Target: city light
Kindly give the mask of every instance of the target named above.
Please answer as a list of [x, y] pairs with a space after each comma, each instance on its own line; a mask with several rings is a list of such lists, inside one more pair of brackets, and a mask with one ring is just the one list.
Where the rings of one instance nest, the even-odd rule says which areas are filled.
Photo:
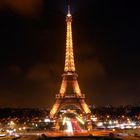
[[65, 131], [71, 134], [73, 134], [73, 130], [72, 125], [70, 120], [66, 120], [67, 129]]
[[82, 124], [84, 125], [85, 123], [81, 118], [76, 116], [77, 120]]
[[49, 123], [51, 121], [49, 120], [51, 119], [47, 118], [43, 120], [45, 121], [43, 122]]
[[64, 116], [62, 125], [64, 125], [66, 123], [66, 119], [68, 118], [65, 117]]

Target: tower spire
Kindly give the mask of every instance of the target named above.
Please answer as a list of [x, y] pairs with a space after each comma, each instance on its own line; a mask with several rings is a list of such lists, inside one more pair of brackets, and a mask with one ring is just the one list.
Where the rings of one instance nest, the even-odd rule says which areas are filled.
[[65, 60], [65, 64], [64, 71], [67, 72], [75, 72], [74, 56], [73, 53], [73, 47], [72, 32], [72, 16], [70, 10], [70, 5], [68, 5], [68, 12], [66, 18], [67, 27], [66, 40], [66, 49]]
[[66, 15], [70, 16], [71, 15], [70, 6], [69, 4], [68, 7], [68, 14]]

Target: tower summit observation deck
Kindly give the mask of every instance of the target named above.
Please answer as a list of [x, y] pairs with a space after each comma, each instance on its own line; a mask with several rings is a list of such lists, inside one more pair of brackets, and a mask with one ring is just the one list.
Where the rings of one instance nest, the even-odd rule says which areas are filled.
[[[91, 112], [88, 106], [85, 101], [85, 95], [81, 93], [81, 91], [78, 82], [77, 78], [78, 76], [76, 72], [74, 60], [73, 44], [72, 33], [72, 16], [70, 10], [70, 6], [68, 6], [68, 12], [66, 18], [67, 31], [66, 32], [66, 46], [65, 61], [64, 72], [62, 76], [62, 81], [59, 93], [57, 94], [56, 95], [56, 101], [52, 108], [50, 112], [50, 118], [54, 118], [60, 110], [66, 106], [73, 105], [79, 109], [80, 109], [83, 114], [91, 114]], [[71, 93], [69, 94], [68, 92], [70, 89]]]

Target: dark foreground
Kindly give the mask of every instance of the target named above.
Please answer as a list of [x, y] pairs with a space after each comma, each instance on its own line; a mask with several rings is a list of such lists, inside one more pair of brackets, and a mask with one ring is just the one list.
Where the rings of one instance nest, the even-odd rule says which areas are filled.
[[67, 136], [63, 137], [65, 136], [61, 137], [54, 137], [52, 138], [50, 137], [43, 136], [37, 139], [38, 140], [123, 140], [119, 138], [112, 138], [108, 136], [104, 137], [106, 136], [73, 136], [65, 137]]
[[86, 132], [82, 133], [76, 133], [70, 134], [72, 133], [56, 132], [51, 132], [29, 133], [24, 133], [17, 136], [8, 136], [0, 137], [0, 140], [140, 140], [140, 135], [138, 134], [133, 135], [131, 131], [131, 134], [125, 133], [105, 131], [93, 131], [95, 132], [84, 133]]

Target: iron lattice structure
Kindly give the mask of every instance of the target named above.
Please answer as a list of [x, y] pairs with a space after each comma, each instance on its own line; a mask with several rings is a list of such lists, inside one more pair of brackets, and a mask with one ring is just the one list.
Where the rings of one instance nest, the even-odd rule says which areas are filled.
[[[50, 118], [54, 118], [56, 115], [61, 109], [62, 108], [68, 105], [73, 105], [77, 107], [85, 114], [91, 114], [91, 112], [88, 106], [85, 101], [85, 95], [81, 93], [81, 91], [78, 82], [77, 78], [78, 76], [75, 69], [74, 57], [73, 48], [72, 30], [72, 16], [70, 12], [70, 8], [68, 5], [68, 12], [66, 18], [67, 27], [66, 38], [66, 48], [65, 61], [64, 72], [62, 76], [63, 77], [62, 82], [60, 89], [59, 94], [56, 94], [56, 101], [52, 108], [50, 112]], [[70, 87], [72, 90], [70, 94], [68, 94], [68, 91]]]

